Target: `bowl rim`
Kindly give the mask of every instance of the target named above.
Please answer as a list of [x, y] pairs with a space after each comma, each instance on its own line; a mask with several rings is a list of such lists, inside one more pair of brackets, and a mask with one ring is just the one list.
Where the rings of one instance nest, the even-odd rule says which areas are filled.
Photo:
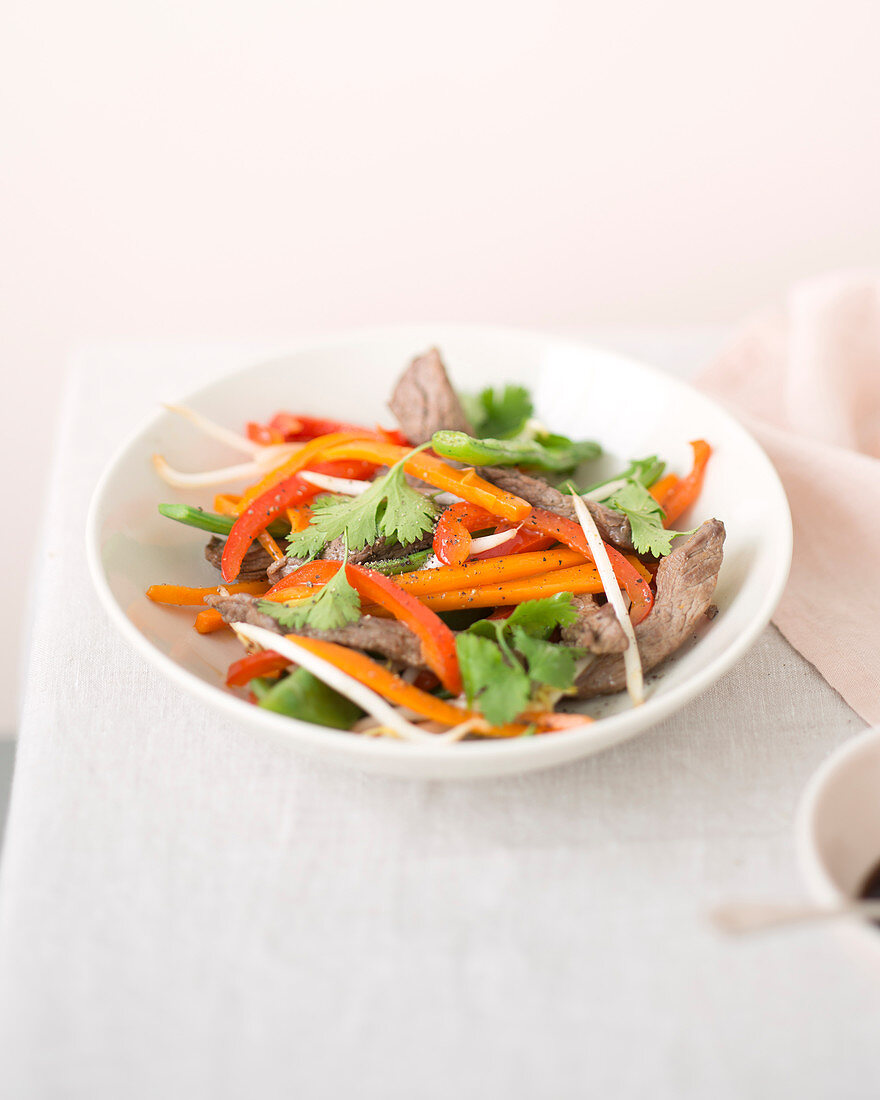
[[520, 327], [440, 323], [367, 327], [291, 341], [286, 349], [249, 362], [191, 390], [179, 400], [197, 406], [201, 397], [217, 385], [292, 357], [368, 341], [405, 338], [421, 343], [442, 344], [445, 338], [476, 336], [489, 340], [519, 339], [601, 355], [610, 365], [615, 362], [661, 378], [664, 385], [704, 400], [746, 446], [752, 447], [765, 466], [764, 477], [779, 501], [777, 537], [781, 540], [770, 582], [747, 628], [705, 667], [661, 696], [646, 700], [645, 706], [651, 708], [649, 722], [641, 720], [636, 707], [583, 725], [555, 732], [552, 736], [463, 742], [451, 746], [414, 744], [387, 738], [365, 738], [307, 723], [260, 709], [187, 671], [155, 646], [133, 624], [114, 597], [101, 564], [100, 523], [104, 493], [118, 466], [129, 450], [169, 414], [164, 408], [157, 409], [126, 435], [112, 453], [92, 493], [86, 520], [86, 555], [91, 578], [106, 613], [128, 643], [184, 691], [225, 712], [230, 719], [264, 727], [267, 733], [284, 736], [294, 747], [327, 751], [331, 747], [344, 754], [380, 764], [407, 760], [420, 763], [449, 762], [450, 754], [471, 760], [505, 760], [516, 755], [524, 768], [556, 764], [564, 747], [570, 751], [562, 758], [577, 756], [577, 745], [587, 746], [598, 734], [607, 746], [617, 744], [651, 728], [701, 694], [738, 662], [765, 628], [782, 595], [790, 570], [793, 542], [790, 507], [778, 473], [763, 448], [742, 423], [722, 405], [687, 382], [633, 356], [623, 354], [574, 336]]

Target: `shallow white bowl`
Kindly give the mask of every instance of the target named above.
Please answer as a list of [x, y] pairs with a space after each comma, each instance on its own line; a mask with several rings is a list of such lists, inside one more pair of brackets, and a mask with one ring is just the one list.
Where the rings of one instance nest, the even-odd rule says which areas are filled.
[[[796, 835], [799, 861], [810, 892], [819, 904], [833, 904], [859, 895], [868, 876], [880, 862], [880, 728], [872, 728], [855, 737], [836, 750], [818, 769], [804, 791], [797, 814]], [[868, 924], [852, 922], [847, 929], [869, 938], [874, 948], [880, 948], [880, 932]]]
[[620, 467], [621, 461], [657, 452], [680, 472], [691, 465], [690, 439], [707, 438], [715, 448], [693, 524], [714, 515], [726, 523], [725, 559], [715, 597], [719, 615], [699, 628], [694, 641], [649, 679], [649, 697], [642, 707], [632, 710], [624, 694], [583, 706], [598, 721], [581, 729], [513, 741], [464, 743], [445, 747], [366, 739], [285, 718], [249, 705], [222, 687], [225, 668], [242, 651], [233, 638], [219, 634], [200, 636], [192, 630], [193, 612], [152, 605], [142, 594], [150, 583], [217, 584], [218, 576], [201, 554], [207, 535], [160, 517], [155, 506], [162, 501], [185, 501], [211, 507], [212, 492], [180, 493], [158, 481], [149, 457], [159, 451], [180, 469], [200, 470], [241, 460], [173, 415], [161, 410], [121, 447], [97, 487], [88, 520], [88, 557], [96, 588], [113, 621], [136, 650], [197, 699], [260, 734], [284, 738], [295, 748], [366, 769], [411, 776], [474, 777], [535, 770], [590, 754], [642, 732], [706, 689], [740, 658], [767, 623], [782, 593], [791, 560], [791, 519], [784, 491], [766, 455], [740, 424], [707, 397], [651, 367], [579, 342], [514, 330], [440, 326], [383, 330], [335, 338], [295, 348], [288, 355], [229, 375], [185, 398], [184, 403], [239, 431], [247, 419], [263, 420], [280, 408], [366, 423], [392, 423], [384, 404], [397, 375], [415, 353], [438, 344], [456, 385], [465, 391], [509, 381], [526, 383], [535, 393], [538, 415], [558, 432], [600, 440], [608, 453], [597, 468], [596, 480]]

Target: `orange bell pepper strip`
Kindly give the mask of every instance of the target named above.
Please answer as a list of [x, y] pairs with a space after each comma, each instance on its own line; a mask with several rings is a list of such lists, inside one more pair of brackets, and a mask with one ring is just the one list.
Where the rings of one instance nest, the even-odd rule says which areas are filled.
[[[194, 587], [166, 584], [149, 585], [145, 595], [154, 602], [177, 606], [204, 606], [204, 597], [208, 595], [220, 595], [219, 586]], [[243, 593], [253, 595], [263, 595], [268, 587], [264, 581], [253, 581], [223, 586], [225, 590], [231, 594]]]
[[426, 594], [419, 597], [425, 606], [436, 612], [475, 608], [494, 607], [520, 603], [553, 595], [560, 592], [583, 593], [598, 593], [603, 591], [602, 582], [594, 565], [591, 563], [529, 577], [519, 580], [466, 588], [434, 594]]
[[[629, 597], [632, 605], [630, 614], [633, 624], [641, 622], [653, 607], [654, 596], [648, 583], [625, 557], [606, 543], [605, 547], [616, 578]], [[589, 561], [593, 560], [586, 538], [579, 523], [546, 510], [535, 508], [525, 521], [523, 525], [547, 535], [552, 535], [561, 542], [583, 554]]]
[[[345, 576], [361, 597], [385, 609], [411, 629], [420, 640], [426, 665], [433, 671], [444, 686], [455, 695], [461, 694], [462, 686], [453, 633], [434, 612], [426, 608], [416, 597], [405, 591], [391, 579], [379, 573], [358, 565], [348, 564]], [[303, 566], [272, 588], [266, 597], [280, 603], [287, 598], [301, 598], [304, 593], [308, 594], [308, 586], [321, 586], [335, 575], [342, 563], [337, 561], [314, 561]]]
[[456, 469], [435, 456], [422, 451], [408, 452], [406, 448], [391, 444], [360, 440], [353, 440], [330, 447], [322, 456], [328, 460], [355, 458], [390, 466], [403, 458], [408, 458], [403, 467], [406, 472], [435, 487], [453, 494], [473, 504], [484, 508], [493, 515], [514, 522], [520, 521], [531, 512], [531, 505], [515, 495], [500, 489], [478, 476], [473, 468]]
[[341, 432], [323, 436], [306, 443], [303, 447], [266, 475], [258, 482], [246, 489], [239, 499], [238, 504], [239, 512], [244, 511], [250, 503], [260, 497], [271, 488], [300, 470], [307, 467], [312, 468], [313, 464], [327, 449], [350, 440], [361, 438], [360, 434]]
[[447, 566], [461, 566], [469, 558], [472, 531], [493, 527], [497, 525], [497, 518], [485, 509], [463, 500], [444, 509], [439, 519], [435, 530], [432, 549], [436, 557]]
[[678, 519], [696, 500], [702, 490], [706, 466], [713, 450], [705, 440], [696, 440], [691, 442], [694, 458], [692, 469], [669, 493], [661, 504], [665, 513], [664, 526], [667, 527]]
[[252, 679], [277, 673], [286, 668], [291, 663], [289, 659], [271, 650], [267, 650], [249, 654], [230, 664], [227, 672], [226, 685], [230, 687], [244, 686]]
[[678, 483], [680, 479], [676, 474], [670, 473], [657, 481], [649, 488], [649, 492], [662, 507], [665, 499]]
[[286, 510], [287, 517], [291, 527], [291, 532], [298, 532], [306, 529], [309, 525], [311, 514], [311, 510], [308, 506], [302, 505], [289, 507]]
[[224, 629], [229, 629], [222, 616], [216, 609], [211, 608], [201, 611], [196, 617], [194, 623], [194, 629], [201, 634], [206, 634], [215, 632]]

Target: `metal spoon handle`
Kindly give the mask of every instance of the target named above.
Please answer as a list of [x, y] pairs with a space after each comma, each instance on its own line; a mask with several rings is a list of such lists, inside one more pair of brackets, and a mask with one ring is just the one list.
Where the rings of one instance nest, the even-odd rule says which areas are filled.
[[717, 907], [708, 914], [711, 921], [719, 930], [729, 934], [742, 934], [791, 924], [817, 922], [847, 918], [866, 919], [880, 919], [880, 900], [854, 900], [834, 906], [753, 902], [732, 902]]

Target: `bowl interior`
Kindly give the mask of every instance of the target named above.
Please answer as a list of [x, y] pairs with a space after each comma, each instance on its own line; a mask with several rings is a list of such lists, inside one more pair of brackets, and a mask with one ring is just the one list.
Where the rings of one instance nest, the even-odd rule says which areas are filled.
[[[393, 330], [327, 340], [222, 378], [185, 399], [185, 403], [236, 431], [283, 408], [364, 423], [393, 423], [385, 404], [395, 378], [413, 355], [437, 343], [456, 386], [466, 392], [507, 381], [522, 382], [534, 392], [538, 416], [556, 431], [601, 442], [607, 453], [592, 469], [596, 481], [632, 458], [658, 452], [676, 471], [690, 468], [690, 439], [707, 438], [715, 449], [692, 526], [713, 515], [726, 522], [725, 561], [714, 598], [720, 614], [697, 630], [691, 643], [650, 679], [650, 698], [636, 713], [623, 695], [590, 703], [583, 709], [606, 720], [586, 731], [527, 740], [533, 743], [466, 743], [455, 747], [457, 755], [521, 755], [506, 771], [546, 763], [598, 749], [651, 724], [704, 688], [733, 663], [766, 624], [784, 586], [790, 558], [791, 528], [785, 493], [763, 451], [737, 422], [705, 396], [650, 367], [579, 343], [513, 331], [440, 327]], [[206, 438], [178, 417], [162, 409], [120, 450], [95, 494], [89, 527], [90, 559], [99, 593], [126, 637], [180, 683], [246, 721], [318, 744], [315, 728], [252, 708], [222, 690], [222, 674], [241, 649], [228, 633], [202, 637], [192, 630], [193, 611], [156, 606], [143, 597], [151, 583], [216, 584], [219, 576], [202, 555], [208, 536], [162, 518], [155, 508], [160, 501], [180, 501], [211, 507], [214, 490], [181, 492], [166, 487], [151, 469], [150, 456], [157, 451], [182, 470], [202, 470], [242, 460], [230, 448]], [[433, 756], [437, 750], [387, 742], [372, 742], [320, 729], [320, 745], [387, 758], [400, 753]], [[157, 401], [180, 395], [157, 394]]]

